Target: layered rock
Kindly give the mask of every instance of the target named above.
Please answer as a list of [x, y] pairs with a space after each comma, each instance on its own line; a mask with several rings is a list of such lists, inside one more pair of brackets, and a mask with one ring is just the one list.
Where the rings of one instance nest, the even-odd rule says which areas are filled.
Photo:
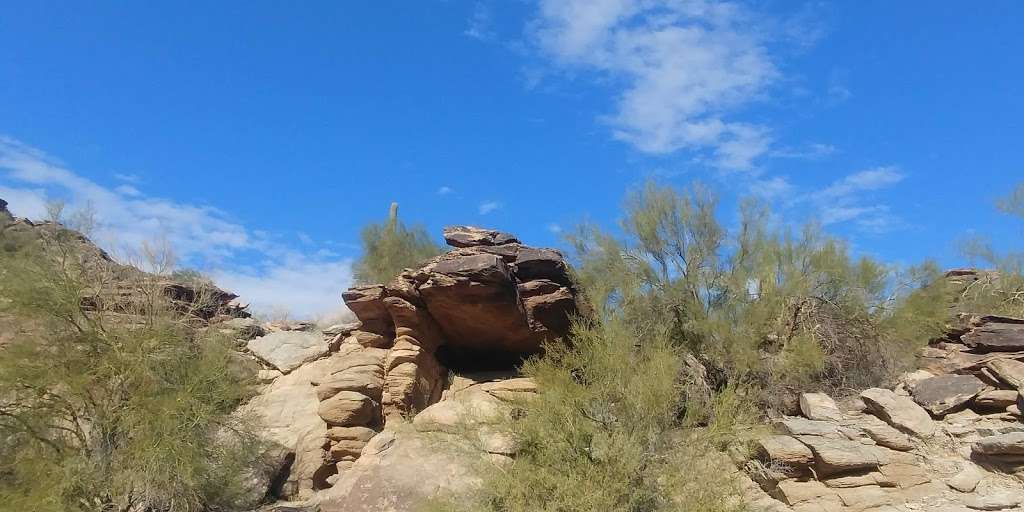
[[438, 400], [448, 368], [480, 370], [489, 366], [508, 367], [523, 357], [540, 351], [543, 343], [568, 334], [571, 318], [582, 311], [564, 259], [557, 251], [527, 247], [510, 234], [470, 227], [454, 227], [445, 230], [445, 238], [455, 249], [432, 260], [420, 269], [409, 269], [387, 284], [355, 287], [342, 296], [362, 324], [350, 337], [366, 340], [373, 338], [371, 345], [390, 349], [384, 363], [384, 380], [380, 401], [384, 416], [409, 416]]
[[[352, 287], [342, 297], [359, 321], [331, 327], [320, 339], [308, 333], [278, 332], [249, 341], [248, 347], [256, 356], [284, 373], [302, 371], [308, 365], [327, 361], [310, 384], [317, 403], [319, 458], [310, 485], [315, 489], [346, 481], [346, 474], [356, 468], [362, 454], [387, 424], [416, 416], [415, 427], [425, 432], [452, 432], [468, 416], [500, 414], [500, 401], [534, 391], [536, 387], [520, 379], [467, 385], [447, 381], [451, 370], [510, 370], [524, 357], [542, 351], [543, 344], [568, 334], [572, 317], [584, 311], [572, 286], [568, 267], [558, 251], [528, 247], [509, 234], [477, 228], [459, 227], [445, 229], [445, 237], [454, 248], [418, 269], [407, 269], [389, 283]], [[495, 456], [512, 451], [507, 435], [482, 429], [479, 441]], [[441, 402], [443, 390], [449, 389], [449, 400]]]

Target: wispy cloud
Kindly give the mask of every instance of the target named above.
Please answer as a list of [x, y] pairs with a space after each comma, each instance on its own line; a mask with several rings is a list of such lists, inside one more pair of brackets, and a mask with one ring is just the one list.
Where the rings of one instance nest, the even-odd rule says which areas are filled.
[[493, 23], [490, 6], [486, 3], [482, 2], [477, 2], [474, 6], [473, 11], [468, 21], [468, 26], [463, 33], [467, 36], [476, 39], [487, 41], [493, 40], [495, 36], [493, 29]]
[[492, 201], [485, 201], [480, 204], [478, 208], [478, 213], [481, 215], [485, 215], [499, 209], [503, 206], [500, 202]]
[[299, 318], [314, 318], [329, 324], [348, 313], [341, 300], [341, 292], [353, 284], [351, 260], [345, 259], [339, 260], [310, 258], [296, 253], [290, 253], [270, 263], [259, 267], [221, 268], [212, 272], [212, 277], [220, 286], [238, 293], [252, 304], [252, 308], [256, 314], [271, 315], [284, 310]]
[[869, 193], [893, 186], [902, 181], [906, 176], [894, 166], [885, 166], [860, 171], [849, 175], [820, 190], [807, 194], [802, 198], [815, 206], [822, 224], [829, 225], [847, 222], [853, 222], [865, 230], [875, 232], [888, 231], [898, 226], [901, 222], [899, 218], [891, 212], [890, 207], [870, 197]]
[[123, 182], [135, 184], [141, 183], [142, 180], [141, 177], [135, 174], [117, 173], [113, 175], [115, 179]]
[[654, 0], [542, 0], [532, 33], [538, 45], [561, 66], [601, 72], [623, 86], [618, 93], [614, 113], [606, 118], [615, 137], [647, 153], [664, 154], [682, 150], [713, 150], [710, 162], [725, 170], [752, 170], [755, 160], [769, 150], [772, 138], [768, 127], [728, 119], [730, 112], [759, 97], [780, 74], [767, 49], [759, 19], [737, 4], [722, 2]]
[[454, 189], [448, 186], [441, 186], [437, 191], [436, 193], [441, 196], [448, 195], [454, 192]]
[[551, 223], [547, 224], [546, 229], [550, 232], [554, 234], [558, 234], [562, 233], [563, 229], [561, 225], [556, 223]]
[[[289, 305], [296, 316], [313, 316], [337, 310], [340, 302], [340, 292], [351, 282], [350, 261], [327, 252], [296, 251], [277, 241], [272, 234], [250, 229], [233, 219], [225, 212], [211, 206], [197, 205], [146, 195], [131, 185], [122, 185], [109, 189], [72, 171], [68, 166], [39, 150], [11, 138], [0, 136], [0, 197], [8, 201], [11, 211], [17, 215], [37, 219], [45, 217], [47, 201], [54, 199], [65, 200], [71, 210], [89, 205], [95, 210], [97, 226], [92, 235], [94, 241], [115, 255], [129, 254], [146, 242], [165, 239], [183, 263], [225, 278], [220, 283], [252, 303], [258, 309], [267, 309], [269, 300]], [[313, 286], [300, 278], [301, 273], [312, 268], [320, 286]], [[243, 267], [244, 262], [258, 262]]]
[[778, 148], [774, 149], [770, 152], [770, 156], [774, 158], [779, 158], [803, 160], [818, 160], [834, 154], [836, 150], [835, 146], [828, 144], [812, 143], [802, 147], [792, 148]]

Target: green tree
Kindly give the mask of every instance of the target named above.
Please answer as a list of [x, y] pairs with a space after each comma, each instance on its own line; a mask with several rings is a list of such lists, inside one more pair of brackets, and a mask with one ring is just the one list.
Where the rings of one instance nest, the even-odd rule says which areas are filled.
[[354, 268], [355, 280], [361, 284], [383, 283], [398, 275], [402, 270], [422, 263], [430, 258], [441, 254], [442, 248], [432, 241], [422, 226], [408, 227], [398, 219], [398, 203], [392, 203], [387, 221], [382, 223], [373, 223], [364, 227], [361, 233], [363, 255]]
[[[126, 282], [116, 268], [92, 264], [78, 251], [76, 234], [51, 224], [41, 239], [22, 239], [0, 254], [0, 298], [4, 314], [17, 319], [20, 330], [12, 341], [0, 346], [0, 511], [172, 511], [229, 510], [245, 491], [246, 468], [257, 460], [257, 446], [243, 421], [231, 414], [248, 395], [249, 372], [235, 364], [228, 341], [201, 327], [203, 323], [167, 301], [157, 279]], [[3, 231], [0, 240], [27, 235]]]

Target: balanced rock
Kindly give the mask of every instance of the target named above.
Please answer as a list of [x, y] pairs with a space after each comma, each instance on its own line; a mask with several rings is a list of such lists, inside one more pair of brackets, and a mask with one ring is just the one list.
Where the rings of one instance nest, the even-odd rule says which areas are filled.
[[445, 240], [450, 246], [457, 247], [490, 246], [495, 246], [516, 243], [520, 241], [510, 234], [494, 230], [468, 226], [452, 226], [444, 228], [443, 235]]
[[940, 375], [917, 382], [912, 391], [913, 400], [936, 416], [941, 416], [958, 408], [965, 404], [981, 392], [988, 389], [987, 385], [973, 375]]

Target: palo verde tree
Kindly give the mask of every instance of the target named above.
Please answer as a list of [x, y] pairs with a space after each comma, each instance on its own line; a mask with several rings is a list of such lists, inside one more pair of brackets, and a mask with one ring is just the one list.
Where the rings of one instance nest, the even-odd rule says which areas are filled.
[[233, 509], [246, 492], [246, 476], [256, 458], [256, 445], [244, 422], [231, 414], [248, 395], [249, 373], [235, 364], [227, 341], [203, 328], [202, 321], [168, 301], [158, 279], [146, 279], [141, 271], [121, 273], [117, 264], [98, 264], [81, 252], [80, 236], [53, 223], [34, 231], [0, 230], [0, 318], [15, 336], [0, 341], [0, 511], [164, 512]]
[[440, 254], [443, 250], [436, 243], [432, 241], [422, 226], [408, 227], [398, 219], [398, 203], [392, 203], [387, 221], [380, 223], [372, 223], [364, 227], [361, 233], [363, 252], [362, 256], [355, 266], [354, 271], [356, 281], [363, 284], [384, 283], [397, 275], [405, 268], [412, 267]]

